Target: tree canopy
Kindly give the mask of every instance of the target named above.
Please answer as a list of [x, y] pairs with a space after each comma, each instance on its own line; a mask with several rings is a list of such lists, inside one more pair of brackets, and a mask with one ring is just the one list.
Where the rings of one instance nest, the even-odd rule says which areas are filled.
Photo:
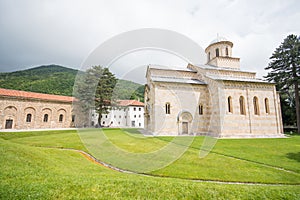
[[99, 115], [98, 122], [100, 122], [101, 116], [103, 114], [107, 114], [115, 100], [113, 95], [113, 91], [117, 82], [115, 75], [110, 72], [108, 68], [104, 68], [100, 66], [94, 66], [86, 71], [85, 73], [78, 77], [75, 87], [74, 86], [75, 91], [74, 93], [76, 98], [79, 100], [81, 109], [87, 116], [90, 109], [94, 109]]
[[[73, 95], [73, 88], [74, 84], [77, 74], [81, 75], [85, 73], [84, 72], [72, 69], [57, 65], [44, 65], [20, 71], [3, 73], [0, 73], [0, 87], [2, 88], [35, 92], [71, 96]], [[118, 94], [117, 99], [139, 99], [143, 102], [144, 90], [144, 86], [142, 85], [128, 80], [118, 79], [118, 83], [115, 88], [113, 93]]]
[[283, 112], [283, 119], [286, 124], [294, 124], [286, 120], [293, 120], [292, 113], [291, 111], [294, 111], [297, 120], [296, 121], [298, 132], [300, 135], [300, 112], [299, 101], [300, 69], [300, 38], [296, 35], [291, 34], [287, 36], [278, 48], [274, 52], [270, 58], [271, 60], [269, 65], [264, 69], [271, 70], [266, 77], [268, 81], [274, 81], [277, 85], [276, 84], [277, 89], [281, 92], [281, 96]]
[[[88, 122], [90, 109], [98, 105], [98, 113], [105, 113], [109, 112], [107, 106], [101, 107], [100, 105], [105, 104], [104, 99], [110, 99], [105, 103], [109, 103], [113, 99], [134, 99], [143, 101], [144, 91], [144, 86], [140, 84], [127, 80], [117, 79], [109, 70], [109, 69], [98, 66], [93, 67], [85, 72], [56, 65], [45, 65], [20, 71], [3, 73], [0, 73], [0, 87], [2, 88], [19, 90], [44, 93], [70, 96], [74, 96], [81, 100], [74, 103], [74, 112], [77, 112], [84, 121]], [[109, 93], [112, 93], [113, 97], [109, 97]], [[101, 87], [105, 85], [109, 87]], [[96, 87], [98, 91], [94, 91]]]
[[0, 87], [2, 88], [19, 90], [52, 94], [61, 95], [72, 96], [74, 81], [78, 71], [73, 69], [68, 68], [57, 65], [47, 65], [45, 66], [41, 66], [25, 70], [13, 72], [5, 73], [0, 73]]

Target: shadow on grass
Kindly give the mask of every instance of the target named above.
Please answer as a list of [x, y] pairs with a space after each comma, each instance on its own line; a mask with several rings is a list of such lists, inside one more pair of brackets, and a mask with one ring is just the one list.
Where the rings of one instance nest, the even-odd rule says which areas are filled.
[[122, 129], [125, 131], [131, 134], [135, 134], [142, 135], [140, 131], [138, 129], [134, 128], [125, 128], [127, 129]]
[[300, 162], [300, 152], [296, 153], [290, 153], [286, 154], [287, 156], [287, 158], [295, 160], [299, 162]]

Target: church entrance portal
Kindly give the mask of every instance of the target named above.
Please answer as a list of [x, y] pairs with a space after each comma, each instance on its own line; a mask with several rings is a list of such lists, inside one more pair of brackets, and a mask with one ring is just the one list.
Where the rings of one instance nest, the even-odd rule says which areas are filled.
[[5, 129], [12, 129], [13, 121], [12, 119], [7, 119], [5, 125]]
[[179, 112], [179, 113], [177, 117], [179, 127], [178, 128], [178, 132], [179, 130], [178, 134], [180, 135], [185, 134], [183, 135], [191, 134], [191, 126], [193, 119], [193, 118], [190, 112], [188, 111], [183, 111]]
[[188, 122], [182, 122], [182, 134], [188, 134]]

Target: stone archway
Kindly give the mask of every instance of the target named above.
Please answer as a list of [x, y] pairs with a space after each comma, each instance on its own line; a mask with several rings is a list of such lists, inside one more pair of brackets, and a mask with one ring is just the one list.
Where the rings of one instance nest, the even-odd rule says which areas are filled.
[[178, 121], [178, 134], [181, 135], [188, 135], [192, 133], [191, 130], [191, 126], [193, 119], [193, 118], [192, 114], [188, 111], [183, 111], [179, 112], [177, 119]]
[[14, 129], [16, 126], [17, 112], [17, 108], [13, 106], [9, 106], [4, 109], [4, 121], [2, 127], [4, 127], [6, 129]]

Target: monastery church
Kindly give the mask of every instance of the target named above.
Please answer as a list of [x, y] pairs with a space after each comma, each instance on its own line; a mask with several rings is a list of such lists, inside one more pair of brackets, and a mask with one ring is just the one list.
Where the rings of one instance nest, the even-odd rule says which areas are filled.
[[270, 83], [257, 78], [255, 72], [244, 71], [240, 69], [240, 59], [232, 56], [232, 51], [233, 43], [222, 37], [217, 37], [205, 50], [207, 57], [207, 64], [199, 65], [188, 64], [187, 68], [180, 68], [180, 69], [149, 65], [146, 73], [147, 83], [145, 89], [145, 129], [155, 135], [208, 135], [216, 137], [283, 137], [283, 130], [280, 103], [279, 95], [276, 91], [274, 83]]

